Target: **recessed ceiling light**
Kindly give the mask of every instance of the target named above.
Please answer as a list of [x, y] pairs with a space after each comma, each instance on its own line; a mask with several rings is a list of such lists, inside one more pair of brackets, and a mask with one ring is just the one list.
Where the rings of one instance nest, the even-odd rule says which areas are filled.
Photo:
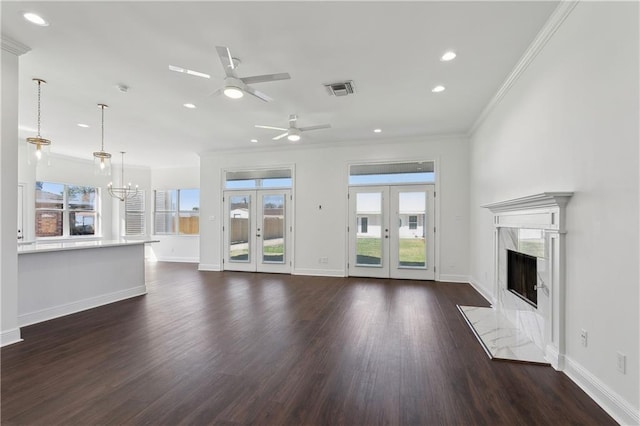
[[382, 131], [382, 130], [378, 128], [373, 130], [375, 133], [381, 133]]
[[86, 128], [90, 127], [89, 125], [81, 123], [78, 123], [77, 126], [79, 127]]
[[255, 143], [259, 142], [258, 141], [257, 139], [251, 139], [250, 142]]
[[196, 108], [196, 106], [194, 104], [190, 103], [186, 103], [182, 105], [187, 108], [192, 109]]
[[449, 61], [453, 60], [457, 56], [455, 52], [451, 51], [448, 51], [444, 53], [441, 58], [441, 61]]
[[28, 12], [23, 14], [23, 17], [28, 21], [36, 25], [43, 26], [48, 26], [49, 24], [47, 21], [40, 16], [34, 13]]
[[435, 86], [432, 90], [433, 93], [437, 93], [442, 92], [445, 90], [445, 87], [441, 85], [437, 85], [439, 86]]

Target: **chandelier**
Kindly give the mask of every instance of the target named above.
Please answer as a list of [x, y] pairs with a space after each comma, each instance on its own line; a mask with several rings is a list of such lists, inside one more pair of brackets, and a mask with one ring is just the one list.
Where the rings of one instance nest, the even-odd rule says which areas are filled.
[[34, 157], [37, 164], [45, 157], [48, 157], [51, 141], [41, 137], [40, 133], [41, 127], [41, 84], [47, 81], [37, 78], [32, 78], [33, 81], [37, 82], [38, 87], [37, 110], [37, 137], [29, 137], [25, 139], [29, 143], [29, 147], [33, 148], [33, 152], [29, 153], [28, 157], [29, 165]]
[[129, 182], [127, 186], [125, 186], [124, 173], [124, 156], [125, 152], [120, 151], [122, 157], [121, 176], [121, 187], [114, 187], [111, 181], [108, 185], [108, 191], [111, 196], [120, 200], [121, 201], [132, 198], [137, 195], [138, 191], [138, 185], [132, 188], [132, 184]]
[[95, 174], [100, 175], [105, 175], [107, 176], [111, 174], [111, 154], [104, 150], [104, 109], [109, 107], [104, 104], [98, 104], [98, 107], [101, 108], [101, 119], [102, 117], [101, 126], [101, 147], [100, 151], [93, 152], [94, 162], [95, 167], [94, 170]]

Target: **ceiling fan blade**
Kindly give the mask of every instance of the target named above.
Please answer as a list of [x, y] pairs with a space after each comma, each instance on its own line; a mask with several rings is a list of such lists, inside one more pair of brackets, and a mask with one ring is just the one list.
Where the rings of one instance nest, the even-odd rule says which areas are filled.
[[278, 140], [284, 137], [288, 136], [288, 131], [286, 132], [281, 134], [273, 138], [273, 140]]
[[256, 128], [272, 129], [273, 130], [287, 131], [289, 129], [277, 127], [271, 126], [259, 125], [255, 125]]
[[329, 124], [325, 124], [321, 125], [311, 126], [299, 128], [300, 131], [308, 131], [322, 129], [330, 128], [332, 126]]
[[226, 77], [236, 77], [234, 72], [235, 66], [232, 57], [228, 48], [223, 46], [216, 46], [217, 53], [221, 61]]
[[259, 83], [290, 79], [290, 75], [287, 73], [279, 73], [277, 74], [272, 74], [253, 76], [246, 77], [240, 78], [244, 83], [249, 84]]
[[249, 86], [245, 86], [244, 88], [245, 92], [246, 92], [262, 100], [262, 101], [269, 102], [273, 100], [272, 98], [265, 94], [256, 90]]
[[196, 71], [176, 66], [170, 65], [169, 66], [169, 70], [176, 72], [189, 74], [190, 75], [201, 77], [209, 79], [210, 75]]
[[208, 95], [209, 97], [213, 96], [217, 96], [221, 95], [223, 91], [222, 88], [219, 88], [212, 92]]

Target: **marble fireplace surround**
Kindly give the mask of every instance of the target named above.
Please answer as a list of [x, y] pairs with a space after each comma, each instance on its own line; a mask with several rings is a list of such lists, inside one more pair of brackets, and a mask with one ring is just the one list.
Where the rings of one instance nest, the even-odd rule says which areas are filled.
[[[530, 338], [533, 342], [544, 354], [545, 359], [557, 370], [563, 370], [565, 346], [564, 325], [565, 292], [564, 288], [565, 248], [565, 208], [573, 193], [569, 192], [546, 192], [529, 196], [485, 205], [494, 215], [494, 309], [509, 320], [521, 332]], [[537, 307], [530, 305], [512, 293], [507, 288], [507, 249], [527, 253], [518, 245], [521, 230], [538, 230], [532, 232], [540, 234], [545, 257], [537, 256]]]

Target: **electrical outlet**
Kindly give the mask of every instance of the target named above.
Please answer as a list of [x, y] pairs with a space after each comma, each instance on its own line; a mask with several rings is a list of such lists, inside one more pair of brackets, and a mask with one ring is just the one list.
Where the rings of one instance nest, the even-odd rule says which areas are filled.
[[582, 329], [580, 335], [581, 343], [583, 347], [587, 347], [588, 341], [588, 334], [586, 330], [584, 329]]
[[619, 352], [617, 352], [617, 369], [620, 373], [625, 374], [626, 374], [626, 355], [623, 354]]

